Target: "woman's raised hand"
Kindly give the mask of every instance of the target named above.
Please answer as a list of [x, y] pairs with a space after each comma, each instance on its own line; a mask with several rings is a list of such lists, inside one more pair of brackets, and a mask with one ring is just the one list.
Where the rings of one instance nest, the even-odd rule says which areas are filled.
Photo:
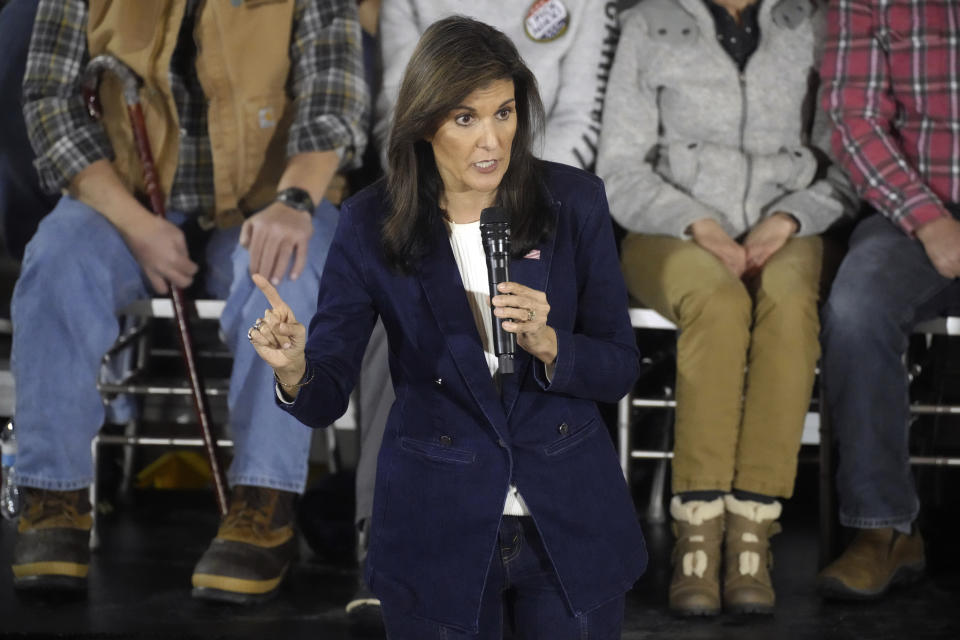
[[258, 319], [248, 332], [249, 339], [259, 356], [273, 368], [282, 387], [294, 387], [302, 378], [306, 368], [304, 351], [306, 339], [306, 327], [296, 319], [292, 311], [269, 281], [259, 274], [252, 274], [252, 280], [265, 296], [272, 308], [265, 310], [263, 317]]

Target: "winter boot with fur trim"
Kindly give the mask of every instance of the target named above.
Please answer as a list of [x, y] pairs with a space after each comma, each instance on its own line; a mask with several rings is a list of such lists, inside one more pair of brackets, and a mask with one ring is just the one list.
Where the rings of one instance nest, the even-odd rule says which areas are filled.
[[696, 501], [682, 502], [679, 496], [674, 496], [670, 505], [670, 511], [673, 518], [673, 530], [676, 540], [672, 556], [674, 566], [673, 575], [669, 589], [669, 607], [672, 613], [683, 616], [716, 616], [721, 610], [719, 579], [722, 540], [724, 527], [724, 506], [721, 497], [711, 501]]
[[782, 510], [780, 502], [768, 504], [746, 500], [740, 500], [729, 494], [724, 497], [726, 509], [725, 570], [723, 591], [724, 609], [732, 613], [773, 614], [775, 595], [769, 571], [773, 562], [769, 539], [781, 530], [778, 520]]

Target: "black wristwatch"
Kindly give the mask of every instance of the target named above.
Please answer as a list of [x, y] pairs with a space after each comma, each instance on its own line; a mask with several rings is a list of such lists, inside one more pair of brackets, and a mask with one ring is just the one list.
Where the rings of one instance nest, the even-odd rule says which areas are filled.
[[291, 208], [313, 214], [315, 205], [308, 191], [298, 187], [288, 187], [278, 192], [275, 197], [275, 201], [280, 202]]

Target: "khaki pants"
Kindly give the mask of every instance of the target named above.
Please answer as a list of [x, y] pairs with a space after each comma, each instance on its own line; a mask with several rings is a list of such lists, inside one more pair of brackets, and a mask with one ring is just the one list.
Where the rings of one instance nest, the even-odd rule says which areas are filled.
[[808, 409], [819, 351], [819, 322], [817, 305], [823, 248], [821, 237], [793, 238], [767, 262], [759, 278], [748, 286], [731, 274], [717, 258], [694, 243], [670, 237], [630, 234], [624, 239], [622, 257], [625, 278], [631, 295], [678, 325], [675, 442], [673, 466], [673, 492], [738, 489], [786, 498], [792, 494], [804, 418]]

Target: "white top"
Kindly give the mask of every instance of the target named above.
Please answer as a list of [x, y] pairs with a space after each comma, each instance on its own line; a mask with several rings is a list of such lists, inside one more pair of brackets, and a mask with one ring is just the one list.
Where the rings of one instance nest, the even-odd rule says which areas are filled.
[[[481, 239], [480, 224], [479, 220], [473, 223], [459, 224], [448, 221], [451, 247], [459, 270], [466, 294], [482, 343], [486, 360], [491, 374], [499, 386], [498, 371], [499, 362], [493, 347], [492, 313], [485, 256]], [[515, 484], [510, 484], [503, 511], [504, 515], [518, 516], [531, 515]]]

